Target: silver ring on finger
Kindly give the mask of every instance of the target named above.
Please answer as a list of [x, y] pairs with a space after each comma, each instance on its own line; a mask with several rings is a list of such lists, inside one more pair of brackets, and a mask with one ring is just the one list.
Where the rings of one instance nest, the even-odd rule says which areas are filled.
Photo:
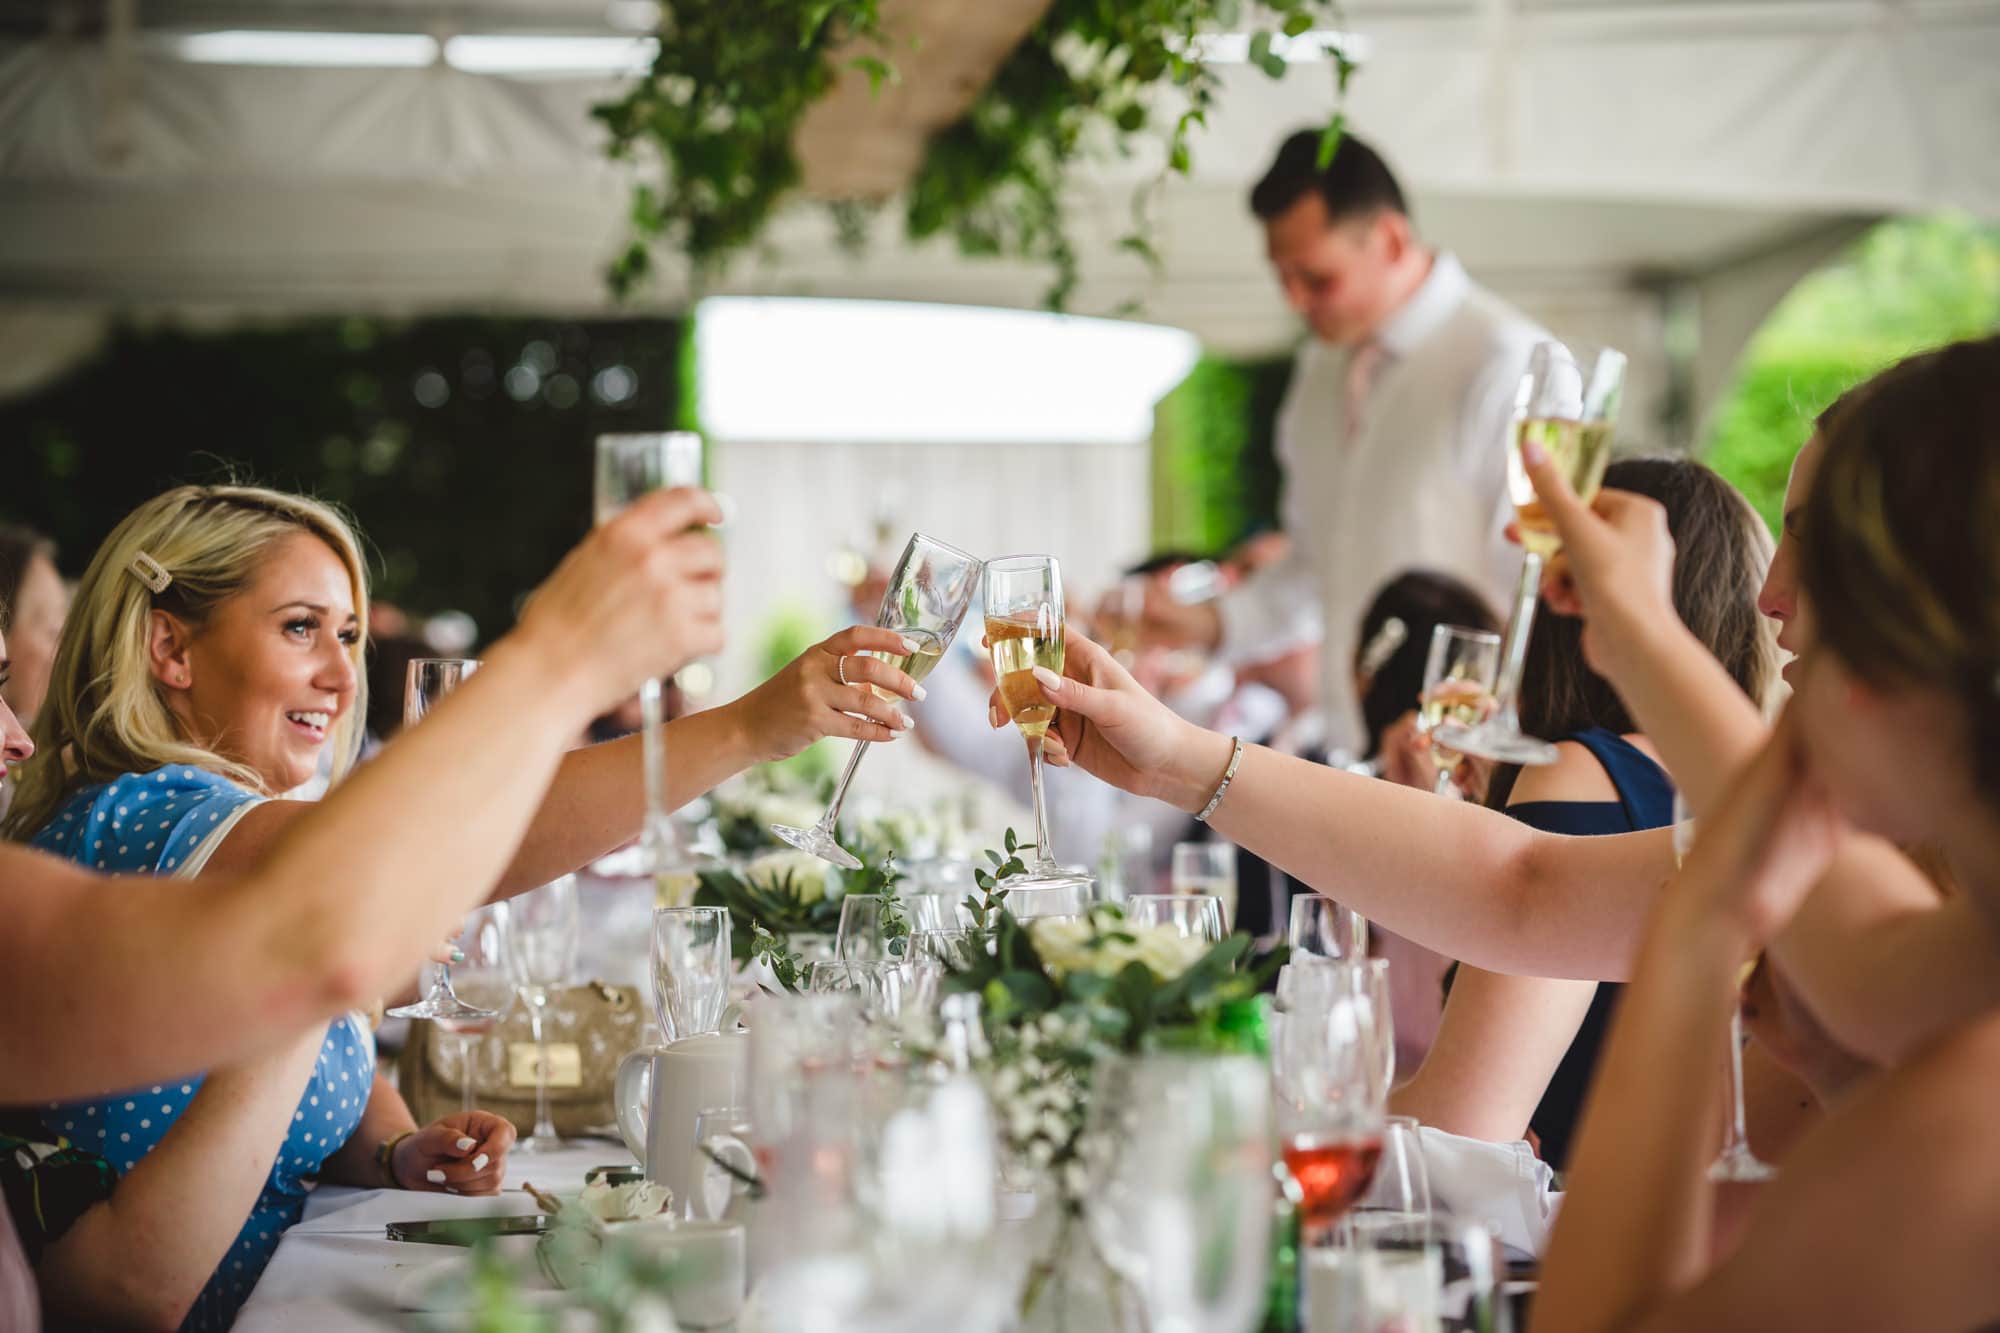
[[844, 665], [846, 658], [843, 654], [836, 657], [836, 674], [840, 684], [845, 687], [851, 686], [851, 682], [845, 677]]

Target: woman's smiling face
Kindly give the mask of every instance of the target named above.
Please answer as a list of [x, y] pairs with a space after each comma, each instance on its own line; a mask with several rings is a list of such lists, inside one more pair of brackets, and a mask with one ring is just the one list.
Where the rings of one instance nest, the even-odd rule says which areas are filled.
[[241, 592], [217, 605], [205, 624], [177, 636], [161, 626], [172, 619], [156, 612], [153, 672], [166, 688], [169, 705], [191, 741], [256, 770], [269, 793], [285, 792], [313, 777], [331, 732], [354, 703], [361, 633], [348, 569], [332, 546], [303, 531], [273, 543], [253, 579]]

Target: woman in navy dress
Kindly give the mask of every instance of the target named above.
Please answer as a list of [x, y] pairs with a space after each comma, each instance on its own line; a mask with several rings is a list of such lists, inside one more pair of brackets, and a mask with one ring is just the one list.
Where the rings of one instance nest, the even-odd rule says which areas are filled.
[[[1463, 966], [1456, 968], [1439, 1033], [1423, 1066], [1392, 1098], [1393, 1109], [1448, 1131], [1498, 1141], [1512, 1141], [1532, 1132], [1544, 1159], [1561, 1171], [1619, 991], [1617, 984], [1504, 975]], [[1580, 622], [1545, 610], [1534, 629], [1523, 674], [1521, 720], [1530, 733], [1559, 739], [1557, 763], [1543, 767], [1498, 769], [1489, 786], [1487, 803], [1540, 830], [1584, 836], [1630, 833], [1664, 826], [1672, 821], [1673, 784], [1613, 690], [1584, 660]], [[1676, 611], [1748, 694], [1762, 703], [1777, 680], [1775, 643], [1754, 605], [1772, 547], [1762, 521], [1727, 483], [1703, 465], [1679, 459], [1631, 459], [1612, 464], [1604, 483], [1661, 501], [1679, 552], [1673, 583]]]

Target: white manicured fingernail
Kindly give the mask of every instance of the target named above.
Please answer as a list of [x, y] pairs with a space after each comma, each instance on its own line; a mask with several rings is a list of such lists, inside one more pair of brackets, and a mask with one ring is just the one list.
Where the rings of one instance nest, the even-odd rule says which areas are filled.
[[461, 1192], [455, 1187], [447, 1185], [444, 1191], [456, 1195]]
[[914, 700], [921, 702], [927, 697], [927, 690], [920, 683], [914, 686]]
[[459, 1151], [465, 1151], [474, 1147], [476, 1143], [476, 1139], [469, 1137], [461, 1137], [457, 1142], [456, 1146]]
[[440, 1169], [432, 1169], [426, 1171], [426, 1178], [427, 1182], [441, 1185], [445, 1183], [446, 1179], [445, 1173]]
[[896, 727], [900, 730], [908, 730], [913, 724], [912, 719], [900, 710], [893, 710], [896, 721]]
[[1033, 666], [1032, 671], [1035, 678], [1045, 690], [1052, 691], [1059, 689], [1062, 683], [1062, 678], [1048, 668], [1040, 666]]
[[917, 642], [905, 637], [899, 639], [904, 653], [914, 653], [918, 651], [920, 646]]
[[476, 1171], [484, 1170], [488, 1164], [490, 1159], [488, 1154], [482, 1152], [472, 1159], [472, 1165]]

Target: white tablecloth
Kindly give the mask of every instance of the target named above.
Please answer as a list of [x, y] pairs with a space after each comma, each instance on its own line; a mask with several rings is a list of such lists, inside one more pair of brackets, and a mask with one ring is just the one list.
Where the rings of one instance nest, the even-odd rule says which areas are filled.
[[[622, 1144], [583, 1139], [555, 1154], [510, 1157], [505, 1190], [498, 1197], [468, 1198], [437, 1193], [328, 1187], [315, 1191], [308, 1201], [302, 1222], [285, 1234], [272, 1260], [241, 1313], [236, 1328], [244, 1333], [335, 1333], [384, 1328], [383, 1318], [396, 1308], [400, 1294], [440, 1265], [464, 1264], [466, 1251], [455, 1247], [387, 1241], [383, 1228], [395, 1221], [535, 1213], [540, 1209], [519, 1188], [524, 1180], [549, 1193], [572, 1194], [580, 1190], [589, 1167], [632, 1161]], [[533, 1238], [523, 1237], [500, 1241], [504, 1251], [523, 1261], [524, 1288], [549, 1289], [532, 1261]]]

